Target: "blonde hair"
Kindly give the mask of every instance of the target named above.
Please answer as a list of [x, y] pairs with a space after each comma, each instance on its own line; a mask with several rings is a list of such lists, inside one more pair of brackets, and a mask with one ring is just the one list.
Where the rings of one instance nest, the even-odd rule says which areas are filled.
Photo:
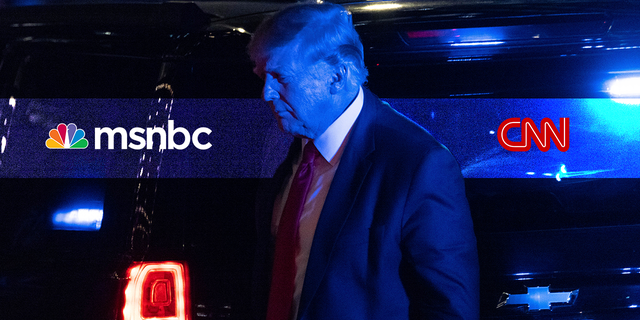
[[353, 26], [350, 12], [340, 5], [329, 3], [313, 3], [311, 4], [299, 4], [288, 7], [280, 11], [263, 21], [254, 33], [248, 47], [249, 54], [256, 67], [256, 70], [263, 70], [271, 52], [276, 48], [284, 47], [295, 42], [300, 58], [312, 63], [322, 60], [331, 65], [345, 64], [353, 76], [352, 80], [357, 86], [366, 82], [368, 72], [364, 63], [363, 47], [358, 34]]

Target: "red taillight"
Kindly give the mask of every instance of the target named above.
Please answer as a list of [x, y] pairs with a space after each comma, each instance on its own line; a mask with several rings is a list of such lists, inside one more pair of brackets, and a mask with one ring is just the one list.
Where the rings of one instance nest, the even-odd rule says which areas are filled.
[[125, 305], [123, 312], [125, 320], [159, 319], [184, 320], [189, 320], [188, 274], [185, 264], [174, 262], [135, 263], [128, 271], [129, 281], [125, 291]]

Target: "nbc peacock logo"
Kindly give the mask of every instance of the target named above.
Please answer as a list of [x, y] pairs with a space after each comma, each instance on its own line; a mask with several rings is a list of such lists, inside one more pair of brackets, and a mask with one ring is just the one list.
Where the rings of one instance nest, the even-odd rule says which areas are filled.
[[52, 149], [86, 149], [88, 146], [88, 140], [84, 138], [86, 132], [82, 129], [78, 129], [76, 125], [73, 123], [66, 125], [64, 123], [60, 123], [56, 129], [51, 129], [49, 133], [50, 138], [46, 140], [46, 144], [47, 148]]

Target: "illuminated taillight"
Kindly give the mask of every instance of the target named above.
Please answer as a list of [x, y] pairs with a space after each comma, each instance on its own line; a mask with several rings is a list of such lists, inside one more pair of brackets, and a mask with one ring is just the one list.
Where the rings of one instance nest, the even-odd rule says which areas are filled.
[[184, 320], [189, 320], [188, 272], [185, 264], [174, 262], [147, 262], [134, 264], [128, 271], [129, 281], [125, 291], [125, 305], [123, 312], [125, 320], [159, 319]]

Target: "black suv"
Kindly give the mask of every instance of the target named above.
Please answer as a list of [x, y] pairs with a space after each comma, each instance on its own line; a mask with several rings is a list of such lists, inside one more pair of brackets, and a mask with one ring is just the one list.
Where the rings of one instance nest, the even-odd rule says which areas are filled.
[[[140, 2], [129, 4], [62, 4], [0, 7], [0, 299], [0, 319], [249, 319], [254, 234], [253, 203], [258, 185], [269, 178], [285, 155], [291, 138], [279, 132], [267, 106], [260, 99], [261, 85], [245, 52], [252, 32], [264, 17], [288, 3], [248, 2]], [[512, 1], [370, 1], [343, 4], [350, 10], [365, 47], [365, 58], [370, 74], [367, 87], [398, 110], [422, 125], [451, 150], [462, 168], [476, 231], [481, 267], [481, 318], [486, 319], [638, 319], [640, 309], [640, 99], [640, 58], [640, 4], [630, 1]]]

